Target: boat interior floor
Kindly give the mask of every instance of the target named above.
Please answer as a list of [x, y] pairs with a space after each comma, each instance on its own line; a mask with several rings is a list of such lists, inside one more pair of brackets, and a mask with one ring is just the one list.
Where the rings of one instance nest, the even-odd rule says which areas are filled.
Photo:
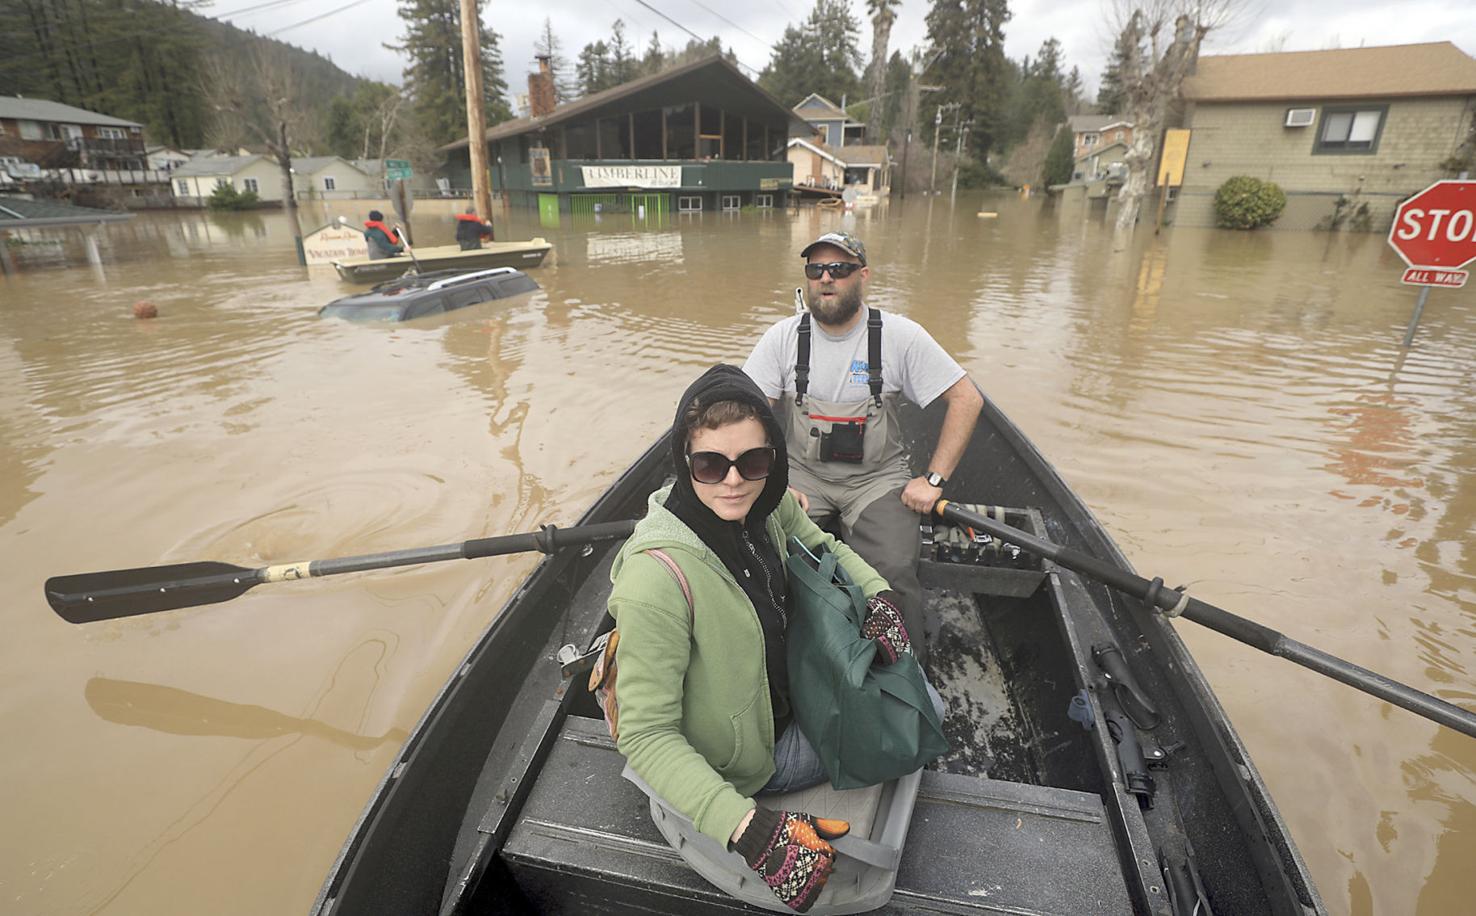
[[[1061, 644], [1049, 588], [1038, 588], [1039, 572], [1024, 587], [1004, 583], [990, 571], [923, 561], [930, 678], [947, 704], [945, 728], [952, 749], [924, 771], [891, 902], [880, 912], [988, 913], [1120, 913], [1132, 910], [1112, 832], [1080, 728], [1064, 715], [1073, 692], [1072, 657]], [[620, 776], [624, 764], [596, 711], [576, 697], [492, 869], [501, 874], [481, 883], [499, 890], [475, 895], [472, 912], [757, 912], [720, 892], [692, 871], [655, 828], [643, 792]], [[608, 587], [608, 575], [597, 569], [586, 581]]]

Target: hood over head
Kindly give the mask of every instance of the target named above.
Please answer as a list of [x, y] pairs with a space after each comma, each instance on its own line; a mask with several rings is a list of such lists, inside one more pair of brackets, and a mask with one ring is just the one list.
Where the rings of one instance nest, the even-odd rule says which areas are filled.
[[762, 533], [765, 520], [778, 506], [788, 486], [788, 461], [784, 434], [766, 396], [742, 369], [732, 365], [720, 364], [712, 367], [687, 388], [678, 403], [670, 439], [676, 479], [665, 506], [696, 532], [705, 543], [720, 554], [729, 539], [737, 534], [739, 523], [724, 521], [714, 514], [696, 495], [686, 463], [687, 443], [690, 432], [686, 427], [685, 417], [695, 401], [704, 406], [723, 401], [736, 401], [753, 406], [776, 452], [774, 466], [746, 519], [745, 528]]

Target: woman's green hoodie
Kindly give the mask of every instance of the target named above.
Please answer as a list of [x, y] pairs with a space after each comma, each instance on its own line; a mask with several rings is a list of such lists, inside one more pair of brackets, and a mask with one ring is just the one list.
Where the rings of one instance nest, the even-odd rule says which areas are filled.
[[[651, 494], [648, 511], [614, 561], [609, 609], [618, 626], [619, 749], [631, 766], [664, 800], [692, 819], [700, 831], [724, 843], [753, 804], [750, 797], [773, 776], [775, 737], [762, 631], [753, 605], [727, 569], [690, 528], [664, 507], [669, 487]], [[853, 551], [814, 524], [788, 492], [767, 519], [767, 532], [782, 558], [790, 535], [808, 546], [827, 545], [869, 598], [888, 584]], [[665, 565], [642, 552], [659, 547], [676, 561], [690, 584], [695, 604], [691, 617], [679, 586]]]

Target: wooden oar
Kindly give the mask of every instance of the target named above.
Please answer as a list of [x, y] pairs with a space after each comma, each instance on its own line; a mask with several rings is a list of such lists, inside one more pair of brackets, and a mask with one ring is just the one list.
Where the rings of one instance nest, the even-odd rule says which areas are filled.
[[57, 576], [46, 580], [45, 593], [49, 604], [65, 621], [80, 624], [228, 601], [261, 583], [286, 581], [458, 559], [473, 559], [536, 550], [551, 554], [560, 548], [629, 537], [636, 522], [626, 520], [560, 529], [548, 524], [536, 532], [470, 540], [457, 544], [269, 566], [252, 569], [211, 561]]
[[1476, 714], [1458, 706], [1290, 638], [1277, 631], [1170, 588], [1164, 588], [1162, 578], [1147, 580], [1112, 564], [1043, 539], [941, 499], [934, 505], [934, 512], [947, 521], [978, 529], [1142, 600], [1172, 616], [1181, 616], [1267, 653], [1284, 658], [1471, 737], [1476, 737]]

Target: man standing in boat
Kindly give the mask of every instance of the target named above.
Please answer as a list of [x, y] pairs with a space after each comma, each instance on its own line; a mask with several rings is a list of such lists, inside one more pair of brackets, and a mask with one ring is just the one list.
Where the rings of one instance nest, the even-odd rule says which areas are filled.
[[[914, 320], [862, 305], [869, 272], [864, 244], [849, 233], [830, 231], [804, 248], [807, 310], [767, 329], [743, 367], [776, 407], [787, 436], [791, 487], [800, 494], [810, 517], [822, 526], [839, 519], [841, 538], [881, 574], [902, 597], [902, 610], [919, 661], [926, 661], [927, 651], [918, 571], [920, 514], [929, 512], [960, 461], [983, 404], [982, 395], [957, 362]], [[902, 397], [924, 408], [941, 396], [948, 406], [937, 444], [921, 476], [912, 476], [905, 460], [897, 409]]]
[[462, 251], [477, 250], [482, 247], [482, 239], [495, 239], [493, 227], [490, 221], [482, 221], [473, 207], [468, 207], [464, 213], [456, 215], [456, 239]]

